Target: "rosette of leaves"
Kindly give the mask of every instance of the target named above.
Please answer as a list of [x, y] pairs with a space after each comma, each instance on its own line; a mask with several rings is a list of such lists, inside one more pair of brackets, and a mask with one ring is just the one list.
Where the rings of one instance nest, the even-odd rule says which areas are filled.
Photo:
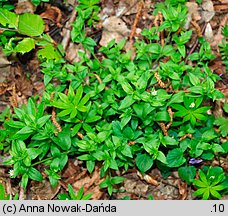
[[210, 199], [208, 198], [213, 197], [219, 199], [221, 198], [221, 192], [228, 188], [228, 179], [223, 170], [221, 167], [214, 167], [210, 166], [208, 169], [208, 167], [204, 167], [204, 170], [199, 170], [199, 179], [197, 179], [193, 180], [193, 184], [198, 188], [193, 194], [194, 196], [198, 196], [203, 198], [205, 200]]

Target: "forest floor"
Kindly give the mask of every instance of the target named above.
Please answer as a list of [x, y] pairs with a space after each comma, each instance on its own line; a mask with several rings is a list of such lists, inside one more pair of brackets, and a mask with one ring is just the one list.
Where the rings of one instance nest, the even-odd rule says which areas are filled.
[[[72, 157], [65, 168], [61, 173], [61, 179], [53, 190], [47, 178], [41, 182], [31, 181], [26, 191], [18, 185], [19, 179], [11, 179], [9, 173], [10, 167], [0, 164], [0, 181], [5, 187], [6, 193], [12, 195], [19, 193], [20, 199], [56, 199], [58, 194], [63, 193], [67, 190], [67, 185], [70, 184], [77, 192], [83, 185], [85, 189], [85, 194], [89, 193], [93, 193], [92, 199], [148, 199], [151, 194], [154, 200], [190, 200], [195, 199], [192, 195], [192, 188], [179, 178], [177, 171], [162, 174], [157, 168], [153, 169], [144, 176], [135, 168], [130, 169], [126, 172], [121, 170], [119, 174], [125, 178], [124, 183], [120, 186], [119, 190], [125, 192], [119, 192], [115, 193], [110, 197], [106, 191], [99, 189], [100, 180], [99, 169], [97, 166], [91, 176], [80, 161]], [[132, 0], [101, 0], [100, 7], [101, 7], [100, 16], [101, 20], [93, 27], [86, 29], [87, 35], [90, 35], [98, 44], [97, 50], [102, 45], [106, 45], [109, 40], [110, 34], [118, 41], [125, 37], [129, 41], [140, 37], [140, 32], [145, 28], [150, 29], [154, 24], [156, 17], [152, 15], [155, 5], [158, 1], [154, 1], [146, 0], [142, 1]], [[228, 75], [222, 61], [218, 46], [221, 42], [223, 38], [222, 33], [222, 29], [227, 22], [228, 14], [228, 1], [224, 0], [207, 0], [200, 4], [190, 0], [187, 4], [189, 12], [188, 28], [193, 30], [193, 35], [188, 45], [187, 53], [193, 52], [197, 47], [197, 38], [200, 33], [209, 42], [216, 57], [209, 66], [213, 73], [218, 74], [222, 79], [216, 83], [216, 87], [224, 93], [225, 99], [215, 102], [216, 109], [212, 112], [222, 112], [221, 105], [228, 100]], [[15, 4], [15, 12], [19, 14], [21, 13], [28, 12], [39, 14], [46, 22], [46, 32], [58, 43], [62, 43], [66, 53], [65, 57], [69, 63], [78, 61], [77, 50], [81, 49], [81, 47], [72, 43], [70, 38], [69, 31], [70, 27], [76, 16], [74, 8], [78, 3], [75, 0], [63, 1], [58, 0], [47, 3], [41, 3], [36, 9], [29, 1]], [[29, 97], [33, 95], [41, 95], [44, 90], [43, 75], [40, 71], [40, 63], [34, 51], [24, 55], [18, 55], [7, 58], [0, 50], [0, 83], [5, 83], [16, 88], [17, 105], [26, 104]], [[10, 100], [12, 90], [6, 91], [0, 85], [0, 113], [7, 107], [12, 107]], [[220, 158], [221, 161], [215, 160], [208, 162], [204, 162], [198, 166], [213, 165], [217, 165], [223, 163], [223, 167], [227, 172], [228, 166], [227, 158]], [[8, 153], [4, 153], [0, 151], [4, 157], [8, 157]], [[222, 199], [228, 199], [228, 196], [223, 196]]]

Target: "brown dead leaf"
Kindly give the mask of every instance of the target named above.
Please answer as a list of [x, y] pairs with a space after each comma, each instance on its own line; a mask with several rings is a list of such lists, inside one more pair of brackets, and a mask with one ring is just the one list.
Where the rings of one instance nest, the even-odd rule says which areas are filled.
[[188, 194], [188, 190], [187, 183], [183, 182], [180, 180], [178, 180], [177, 186], [178, 184], [179, 193], [181, 196], [182, 197], [179, 199], [184, 200], [187, 198]]
[[228, 10], [228, 2], [225, 4], [214, 5], [214, 10], [219, 12], [223, 12], [227, 10]]
[[103, 28], [102, 37], [100, 43], [101, 46], [107, 46], [107, 45], [111, 40], [115, 39], [115, 40], [118, 44], [121, 40], [129, 35], [131, 31], [128, 29], [126, 24], [119, 18], [115, 16], [114, 16], [107, 18], [103, 23]]
[[81, 188], [84, 187], [85, 194], [92, 193], [93, 193], [91, 199], [99, 199], [103, 194], [103, 192], [99, 190], [99, 185], [104, 179], [105, 178], [100, 178], [100, 171], [98, 167], [95, 167], [95, 169], [92, 174], [91, 176], [85, 176], [85, 177], [78, 180], [74, 183], [73, 182], [72, 186], [76, 192], [77, 191]]
[[45, 179], [41, 182], [33, 181], [31, 183], [32, 185], [30, 189], [30, 191], [27, 196], [33, 200], [50, 200], [54, 198], [58, 193], [61, 187], [59, 183], [57, 185], [55, 188], [51, 188], [53, 187], [51, 186], [49, 180]]
[[129, 15], [137, 13], [137, 7], [140, 1], [136, 0], [120, 0], [116, 11], [116, 16], [122, 16], [123, 14], [125, 15]]
[[45, 20], [46, 24], [45, 29], [46, 32], [50, 30], [49, 29], [48, 25], [52, 23], [53, 25], [53, 23], [57, 25], [59, 27], [61, 27], [62, 26], [60, 22], [61, 22], [62, 17], [62, 13], [60, 9], [59, 8], [54, 6], [48, 5], [45, 11], [39, 15]]
[[18, 1], [18, 3], [15, 9], [15, 12], [18, 14], [28, 13], [32, 13], [32, 14], [34, 13], [36, 9], [35, 5], [30, 2], [32, 1], [26, 0], [24, 1]]
[[69, 158], [67, 165], [63, 171], [61, 177], [64, 178], [70, 178], [74, 176], [79, 174], [81, 171], [80, 167], [79, 166], [75, 166], [74, 161], [70, 159]]
[[145, 180], [146, 182], [155, 186], [158, 186], [159, 185], [158, 181], [154, 179], [151, 175], [143, 174], [142, 174], [138, 171], [137, 170], [137, 174], [141, 180]]
[[201, 13], [202, 19], [199, 21], [204, 22], [208, 22], [214, 17], [215, 13], [213, 3], [211, 0], [204, 0], [201, 6], [203, 10], [202, 11]]

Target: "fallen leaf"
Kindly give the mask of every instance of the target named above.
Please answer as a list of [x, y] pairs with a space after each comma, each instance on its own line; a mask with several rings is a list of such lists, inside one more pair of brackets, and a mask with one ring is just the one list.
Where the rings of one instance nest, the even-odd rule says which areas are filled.
[[179, 199], [184, 200], [187, 198], [188, 194], [188, 190], [187, 183], [183, 182], [180, 180], [179, 179], [177, 186], [178, 184], [179, 193], [181, 196], [182, 197]]
[[58, 183], [56, 187], [54, 189], [50, 184], [49, 179], [44, 179], [42, 182], [32, 181], [31, 184], [30, 192], [28, 193], [28, 197], [32, 199], [33, 200], [50, 200], [54, 198], [58, 193], [61, 187], [62, 186]]
[[130, 30], [128, 29], [126, 24], [119, 18], [115, 16], [113, 16], [111, 17], [106, 19], [103, 23], [103, 28], [102, 37], [100, 41], [100, 45], [103, 46], [107, 46], [107, 45], [111, 40], [115, 39], [116, 43], [119, 43], [122, 39], [126, 37], [130, 34]]
[[213, 3], [211, 0], [204, 0], [201, 6], [202, 8], [203, 9], [201, 14], [202, 16], [201, 22], [208, 22], [214, 17], [215, 13]]
[[145, 180], [146, 182], [155, 186], [158, 186], [159, 185], [157, 180], [155, 180], [152, 176], [145, 174], [141, 174], [138, 170], [137, 173], [138, 177], [139, 176], [141, 180]]

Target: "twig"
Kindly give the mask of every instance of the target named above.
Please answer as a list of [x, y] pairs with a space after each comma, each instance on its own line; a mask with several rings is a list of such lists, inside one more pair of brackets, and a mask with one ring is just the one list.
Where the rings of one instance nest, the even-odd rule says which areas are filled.
[[173, 114], [171, 107], [168, 107], [168, 111], [170, 118], [170, 122], [167, 124], [166, 129], [167, 131], [169, 129], [173, 121], [173, 116], [174, 112]]
[[130, 42], [132, 40], [136, 31], [137, 24], [138, 24], [141, 13], [144, 5], [143, 1], [141, 0], [138, 6], [138, 10], [133, 24], [130, 36], [129, 39], [130, 37]]
[[101, 83], [102, 85], [102, 80], [101, 79], [98, 75], [94, 73], [94, 75], [98, 81], [100, 85]]
[[180, 141], [184, 140], [186, 137], [187, 139], [187, 137], [192, 139], [193, 135], [192, 137], [192, 134], [188, 134], [190, 133], [184, 135], [178, 140]]
[[157, 71], [154, 73], [154, 76], [158, 82], [159, 86], [162, 88], [167, 88], [168, 85], [163, 82], [160, 77]]
[[168, 132], [164, 123], [165, 122], [161, 122], [159, 123], [162, 130], [165, 136], [168, 136]]
[[56, 119], [56, 115], [55, 108], [52, 109], [52, 114], [51, 119], [53, 123], [58, 131], [58, 132], [55, 133], [56, 137], [58, 133], [62, 131], [62, 129], [60, 125], [57, 121]]
[[10, 98], [10, 103], [13, 108], [18, 106], [17, 97], [16, 91], [16, 87], [14, 83], [12, 87], [12, 96]]

